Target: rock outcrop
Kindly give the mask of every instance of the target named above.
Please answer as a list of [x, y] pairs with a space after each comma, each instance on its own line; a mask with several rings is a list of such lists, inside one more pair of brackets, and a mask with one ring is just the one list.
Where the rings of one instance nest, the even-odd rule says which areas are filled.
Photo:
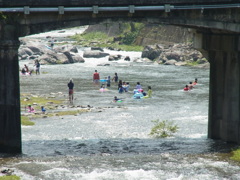
[[142, 53], [142, 58], [147, 58], [160, 64], [169, 65], [176, 65], [180, 66], [190, 64], [209, 64], [206, 58], [204, 57], [203, 57], [202, 53], [196, 50], [190, 45], [184, 44], [182, 44], [178, 43], [180, 44], [168, 45], [149, 45], [145, 47]]
[[86, 61], [78, 54], [78, 50], [76, 46], [70, 44], [66, 45], [59, 45], [52, 48], [37, 40], [22, 39], [21, 45], [18, 52], [19, 60], [33, 60], [33, 61], [37, 60], [42, 64], [60, 64], [79, 63], [83, 63]]

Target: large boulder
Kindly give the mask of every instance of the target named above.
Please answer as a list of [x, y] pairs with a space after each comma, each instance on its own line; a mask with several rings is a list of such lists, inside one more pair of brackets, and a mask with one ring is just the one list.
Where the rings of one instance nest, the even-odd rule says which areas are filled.
[[74, 63], [74, 61], [71, 54], [69, 53], [71, 52], [66, 51], [63, 53], [67, 58], [69, 63]]
[[108, 61], [117, 61], [121, 59], [122, 57], [122, 55], [110, 55], [108, 59]]
[[77, 47], [71, 44], [65, 44], [67, 45], [56, 46], [54, 47], [54, 51], [58, 52], [59, 53], [63, 53], [67, 51], [69, 51], [73, 53], [78, 53], [78, 51]]
[[126, 61], [130, 61], [131, 60], [129, 56], [127, 56], [123, 59]]
[[99, 51], [104, 52], [103, 48], [99, 47], [91, 47], [91, 50], [95, 50]]
[[72, 56], [73, 62], [76, 63], [83, 63], [86, 61], [78, 54], [71, 54]]
[[69, 62], [69, 61], [65, 54], [61, 53], [57, 53], [49, 51], [48, 53], [47, 51], [47, 53], [43, 55], [38, 58], [39, 60], [40, 62], [41, 60], [41, 64], [45, 64], [43, 63], [45, 62], [49, 64], [68, 64]]
[[93, 50], [95, 51], [91, 51], [87, 50], [89, 51], [84, 51], [83, 57], [88, 58], [100, 58], [105, 57], [110, 55], [108, 53], [100, 52], [102, 51], [97, 51]]
[[176, 62], [177, 64], [177, 61], [173, 59], [171, 60], [169, 60], [164, 63], [164, 65], [175, 65]]
[[140, 57], [145, 58], [147, 58], [151, 60], [153, 60], [159, 57], [161, 54], [163, 50], [163, 47], [162, 46], [154, 45], [148, 45], [150, 46], [146, 46], [142, 52], [142, 56]]
[[171, 52], [167, 52], [163, 55], [165, 55], [166, 59], [170, 60], [174, 59], [172, 60], [180, 61], [182, 56], [184, 55], [179, 51], [169, 51]]
[[28, 48], [32, 51], [34, 55], [42, 55], [43, 54], [42, 50], [38, 47], [34, 46], [28, 46]]
[[20, 56], [24, 56], [25, 55], [29, 56], [33, 55], [33, 51], [27, 47], [23, 47], [25, 48], [20, 48], [18, 52], [19, 57]]

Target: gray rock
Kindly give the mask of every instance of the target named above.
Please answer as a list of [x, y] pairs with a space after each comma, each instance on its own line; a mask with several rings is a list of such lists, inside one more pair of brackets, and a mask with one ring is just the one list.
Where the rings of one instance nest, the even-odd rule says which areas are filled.
[[177, 62], [173, 65], [179, 66], [183, 66], [187, 65], [187, 62]]
[[90, 58], [98, 58], [105, 57], [109, 55], [110, 54], [99, 51], [84, 51], [83, 57]]
[[97, 47], [91, 47], [91, 50], [97, 50], [103, 52], [104, 52], [103, 48]]
[[130, 57], [128, 56], [127, 56], [123, 59], [126, 61], [130, 61]]
[[77, 62], [80, 63], [84, 63], [85, 61], [80, 55], [76, 54], [73, 56], [72, 57], [72, 58], [75, 64]]
[[177, 61], [175, 60], [169, 60], [163, 64], [166, 65], [175, 65], [176, 62], [177, 64]]
[[160, 49], [158, 48], [162, 46], [150, 45], [148, 46], [146, 46], [143, 51], [142, 54], [141, 58], [142, 57], [143, 58], [147, 58], [151, 60], [153, 60], [159, 57], [161, 54], [163, 50], [162, 48]]
[[33, 53], [34, 54], [43, 54], [43, 53], [38, 47], [34, 46], [28, 46], [28, 47]]
[[26, 47], [25, 48], [19, 49], [18, 54], [20, 56], [26, 55], [30, 56], [34, 54], [33, 53], [32, 50]]
[[108, 59], [108, 61], [116, 61], [121, 59], [122, 57], [122, 55], [110, 55]]
[[74, 63], [74, 61], [71, 55], [68, 51], [66, 51], [63, 53], [67, 58], [69, 63]]

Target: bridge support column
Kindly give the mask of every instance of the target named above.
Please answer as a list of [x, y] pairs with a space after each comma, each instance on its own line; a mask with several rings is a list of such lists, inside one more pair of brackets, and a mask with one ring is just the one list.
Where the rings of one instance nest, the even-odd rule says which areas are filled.
[[214, 139], [219, 139], [227, 142], [240, 143], [240, 37], [237, 35], [229, 35], [213, 34], [209, 35], [203, 35], [203, 48], [208, 52], [208, 56], [210, 63], [210, 86], [209, 109], [209, 116], [208, 137]]
[[20, 44], [17, 35], [17, 26], [12, 25], [0, 24], [0, 153], [22, 153], [21, 134], [20, 111], [20, 97], [19, 76], [18, 53], [18, 49]]

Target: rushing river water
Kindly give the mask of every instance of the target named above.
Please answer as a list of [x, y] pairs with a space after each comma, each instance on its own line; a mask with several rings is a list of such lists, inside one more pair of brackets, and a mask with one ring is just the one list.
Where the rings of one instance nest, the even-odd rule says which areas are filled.
[[[169, 179], [201, 180], [240, 179], [240, 168], [238, 164], [219, 154], [231, 151], [231, 145], [207, 139], [209, 80], [209, 69], [203, 69], [191, 67], [182, 67], [158, 65], [149, 63], [126, 62], [122, 60], [118, 62], [111, 62], [109, 66], [97, 66], [97, 64], [106, 63], [108, 58], [95, 59], [89, 58], [83, 63], [64, 65], [42, 65], [41, 70], [41, 75], [20, 76], [21, 88], [21, 93], [46, 94], [62, 92], [67, 95], [67, 83], [71, 77], [75, 82], [74, 105], [92, 106], [95, 111], [85, 113], [75, 116], [69, 116], [34, 119], [35, 125], [30, 127], [22, 126], [23, 153], [20, 157], [0, 158], [1, 168], [10, 168], [23, 180], [165, 180]], [[99, 87], [92, 84], [92, 75], [95, 69], [99, 71], [101, 77], [112, 76], [117, 72], [120, 79], [130, 83], [130, 92], [121, 94], [118, 93], [116, 84], [112, 83], [108, 92], [100, 92]], [[154, 139], [148, 135], [154, 125], [152, 121], [157, 119], [173, 121], [179, 128], [178, 132], [172, 137], [161, 139]], [[132, 98], [133, 92], [136, 82], [140, 82], [145, 90], [150, 85], [153, 90], [153, 98], [137, 100]], [[182, 88], [197, 77], [200, 83], [190, 92], [184, 92]], [[142, 55], [137, 52], [115, 52], [110, 53], [129, 55], [132, 60]], [[118, 103], [112, 102], [114, 96], [122, 98], [124, 102]], [[19, 63], [21, 66], [29, 61], [23, 61]]]

